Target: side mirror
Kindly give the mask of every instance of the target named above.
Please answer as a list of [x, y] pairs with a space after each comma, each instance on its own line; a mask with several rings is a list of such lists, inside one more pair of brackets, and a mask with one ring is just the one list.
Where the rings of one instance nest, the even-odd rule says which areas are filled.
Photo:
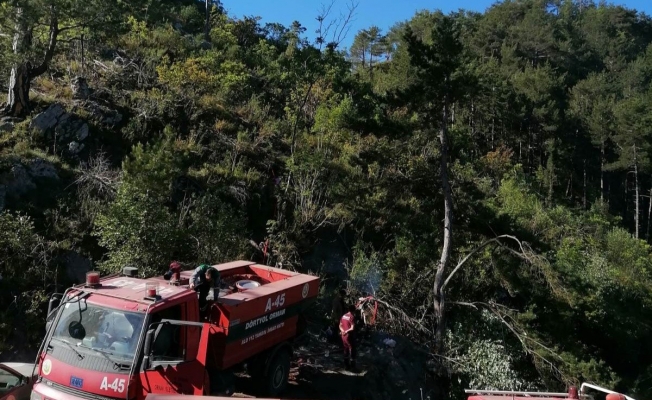
[[83, 340], [86, 336], [86, 332], [85, 328], [82, 324], [81, 321], [71, 321], [68, 327], [68, 332], [70, 337], [79, 340]]
[[151, 348], [154, 341], [155, 329], [150, 329], [147, 331], [143, 351], [143, 369], [150, 369], [150, 358]]

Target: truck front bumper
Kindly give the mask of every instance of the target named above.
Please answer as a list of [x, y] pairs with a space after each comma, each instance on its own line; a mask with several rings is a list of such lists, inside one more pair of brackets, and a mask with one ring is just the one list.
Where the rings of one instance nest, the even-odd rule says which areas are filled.
[[34, 385], [30, 396], [30, 400], [88, 400], [87, 398], [79, 397], [66, 393], [60, 391], [41, 382]]

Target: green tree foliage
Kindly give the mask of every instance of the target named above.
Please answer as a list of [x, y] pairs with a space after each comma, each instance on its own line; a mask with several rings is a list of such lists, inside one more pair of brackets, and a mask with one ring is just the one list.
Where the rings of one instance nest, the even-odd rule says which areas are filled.
[[45, 315], [43, 305], [46, 301], [45, 293], [60, 290], [59, 267], [54, 259], [59, 248], [58, 244], [48, 240], [37, 233], [33, 219], [26, 215], [4, 211], [0, 215], [0, 305], [0, 352], [12, 350], [20, 350], [20, 346], [28, 346], [33, 341], [38, 342], [45, 330], [32, 328], [42, 326]]
[[[381, 309], [381, 326], [446, 353], [434, 360], [454, 398], [467, 386], [518, 389], [566, 390], [565, 384], [588, 380], [643, 397], [648, 396], [652, 367], [649, 306], [652, 299], [652, 254], [648, 241], [652, 219], [650, 149], [652, 58], [652, 22], [648, 16], [623, 7], [591, 2], [527, 0], [497, 2], [483, 13], [422, 11], [386, 30], [373, 26], [356, 33], [346, 52], [321, 31], [321, 39], [311, 44], [301, 23], [261, 25], [259, 17], [233, 18], [215, 1], [206, 14], [205, 1], [152, 0], [140, 2], [15, 1], [0, 4], [0, 68], [7, 83], [18, 72], [31, 72], [21, 89], [34, 103], [8, 107], [11, 114], [28, 116], [12, 128], [0, 121], [0, 204], [9, 211], [0, 215], [1, 304], [13, 304], [12, 290], [33, 300], [20, 302], [21, 313], [0, 306], [0, 343], [12, 343], [11, 323], [26, 314], [42, 322], [42, 300], [56, 289], [51, 285], [65, 249], [93, 259], [93, 266], [110, 273], [130, 264], [147, 273], [161, 273], [174, 258], [191, 264], [220, 262], [242, 257], [289, 269], [318, 272], [321, 266], [349, 267], [350, 284], [357, 292], [373, 292], [388, 305]], [[31, 117], [54, 101], [91, 124], [88, 153], [75, 156], [55, 151], [28, 128]], [[61, 181], [25, 194], [17, 193], [18, 165], [38, 156], [56, 165]], [[446, 268], [441, 269], [447, 184], [450, 188], [454, 234]], [[69, 83], [76, 74], [86, 78], [93, 92], [87, 103], [70, 99]], [[124, 118], [109, 129], [94, 122], [100, 106], [118, 110]], [[458, 261], [498, 234], [515, 236], [520, 242], [493, 242], [477, 251], [448, 279]], [[59, 26], [56, 47], [49, 47], [52, 20]], [[448, 324], [437, 323], [443, 292]], [[45, 59], [49, 73], [36, 76], [35, 70]]]

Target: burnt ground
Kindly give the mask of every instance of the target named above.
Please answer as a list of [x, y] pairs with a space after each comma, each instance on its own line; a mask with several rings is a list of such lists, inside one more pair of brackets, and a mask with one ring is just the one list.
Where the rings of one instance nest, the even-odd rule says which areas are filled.
[[[344, 370], [342, 345], [328, 342], [317, 333], [309, 333], [295, 350], [288, 389], [282, 397], [286, 399], [380, 400], [388, 399], [424, 400], [436, 398], [436, 387], [432, 373], [427, 370], [427, 355], [408, 341], [394, 338], [396, 345], [393, 349], [384, 344], [383, 340], [386, 336], [375, 332], [369, 339], [362, 341], [359, 349], [356, 374]], [[236, 379], [236, 397], [254, 397], [246, 395], [251, 384], [249, 377], [243, 374]]]

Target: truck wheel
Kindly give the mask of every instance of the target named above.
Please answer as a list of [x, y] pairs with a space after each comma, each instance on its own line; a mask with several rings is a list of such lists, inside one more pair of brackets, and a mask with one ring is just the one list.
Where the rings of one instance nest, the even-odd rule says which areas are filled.
[[290, 365], [290, 356], [287, 350], [279, 350], [276, 354], [268, 367], [266, 377], [266, 390], [268, 395], [272, 397], [276, 397], [284, 391], [288, 384]]

